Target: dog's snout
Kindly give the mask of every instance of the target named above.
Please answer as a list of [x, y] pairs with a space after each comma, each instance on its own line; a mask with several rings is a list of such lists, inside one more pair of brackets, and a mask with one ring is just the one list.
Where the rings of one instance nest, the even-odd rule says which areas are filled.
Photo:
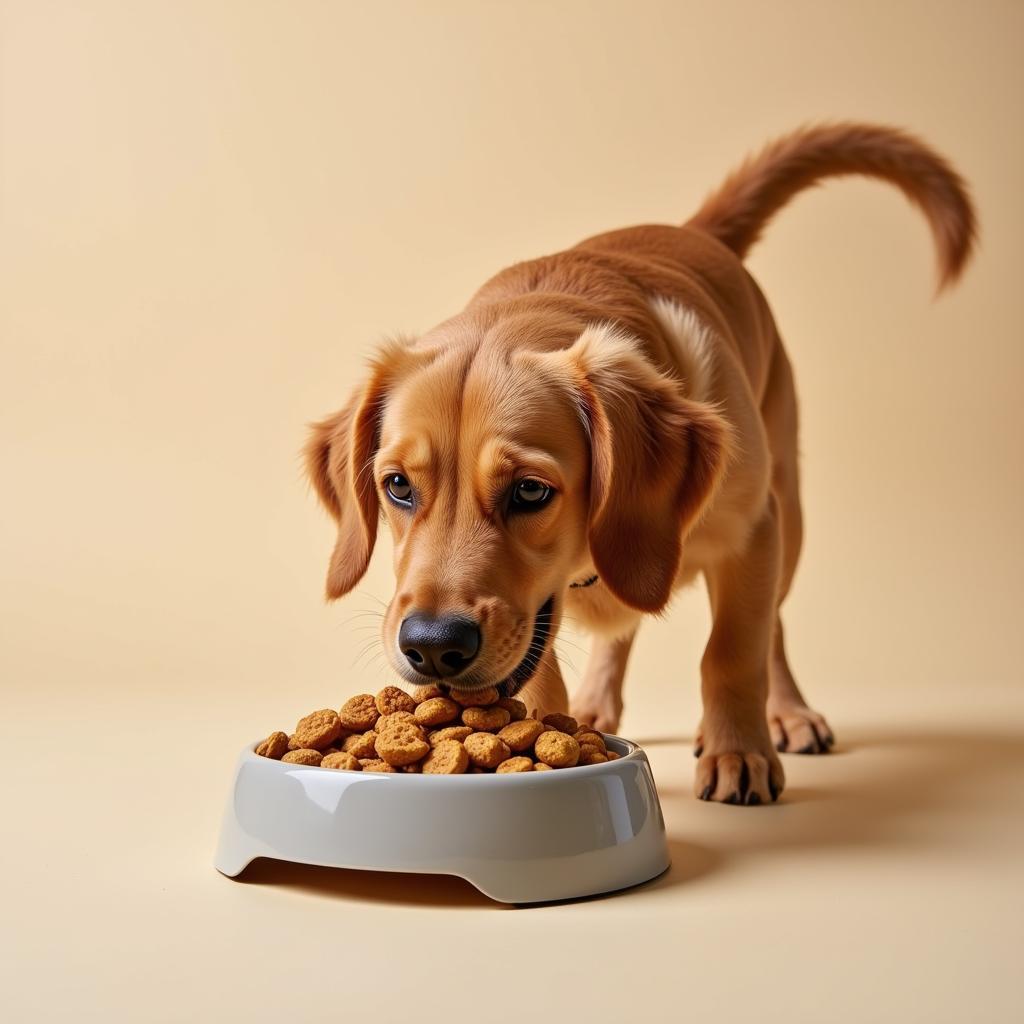
[[481, 638], [479, 625], [470, 619], [455, 615], [430, 616], [422, 613], [412, 613], [403, 619], [399, 632], [399, 647], [413, 669], [422, 675], [433, 677], [449, 677], [458, 674], [470, 664], [478, 652]]

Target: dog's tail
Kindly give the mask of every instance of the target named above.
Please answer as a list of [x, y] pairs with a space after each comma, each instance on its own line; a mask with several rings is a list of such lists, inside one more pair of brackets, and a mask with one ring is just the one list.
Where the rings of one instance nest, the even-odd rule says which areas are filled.
[[938, 250], [939, 290], [957, 280], [971, 254], [977, 231], [976, 215], [964, 181], [946, 160], [909, 133], [893, 128], [854, 123], [838, 123], [806, 127], [773, 142], [738, 168], [705, 201], [688, 225], [702, 228], [744, 258], [772, 216], [798, 192], [830, 177], [856, 174], [879, 178], [894, 184], [925, 213]]

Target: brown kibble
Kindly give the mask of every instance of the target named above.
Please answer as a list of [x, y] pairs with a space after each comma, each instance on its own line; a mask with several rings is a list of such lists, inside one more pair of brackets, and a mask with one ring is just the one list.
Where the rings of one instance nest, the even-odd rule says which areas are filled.
[[293, 751], [298, 749], [302, 749], [302, 744], [297, 741], [295, 734], [291, 734], [288, 738], [288, 750]]
[[513, 722], [501, 729], [497, 737], [507, 744], [511, 750], [518, 753], [529, 749], [543, 732], [544, 728], [542, 724], [536, 720], [527, 718], [517, 722]]
[[499, 700], [498, 690], [492, 686], [480, 689], [467, 691], [450, 690], [449, 697], [464, 707], [482, 707], [494, 704]]
[[544, 723], [552, 726], [559, 731], [570, 735], [570, 738], [579, 728], [579, 724], [576, 719], [568, 715], [556, 713], [545, 715], [542, 720]]
[[444, 695], [440, 688], [433, 684], [414, 687], [412, 693], [412, 697], [415, 703], [419, 704], [436, 697], [440, 697]]
[[457, 703], [440, 695], [425, 701], [415, 707], [415, 718], [420, 724], [428, 726], [437, 726], [446, 724], [457, 719], [460, 713], [460, 708]]
[[343, 729], [337, 713], [330, 709], [323, 709], [314, 712], [302, 718], [297, 724], [294, 735], [295, 740], [301, 747], [322, 750], [331, 745], [338, 737]]
[[510, 721], [514, 722], [523, 720], [527, 717], [528, 711], [526, 704], [515, 698], [501, 698], [497, 703], [499, 707], [503, 708], [510, 713]]
[[283, 762], [311, 766], [320, 766], [323, 756], [320, 751], [310, 748], [301, 748], [287, 752], [281, 759]]
[[430, 750], [422, 765], [422, 773], [427, 774], [460, 774], [465, 773], [469, 765], [469, 755], [463, 744], [453, 740], [443, 740]]
[[382, 759], [392, 766], [401, 767], [423, 758], [431, 749], [424, 737], [422, 730], [410, 723], [399, 723], [389, 727], [379, 734], [375, 744], [377, 752]]
[[580, 756], [577, 763], [581, 765], [589, 765], [603, 763], [607, 762], [608, 758], [605, 754], [588, 744], [589, 751], [585, 753], [581, 752]]
[[468, 737], [464, 742], [465, 748], [473, 764], [482, 768], [495, 768], [511, 756], [510, 748], [499, 737], [487, 732], [477, 732]]
[[580, 762], [585, 764], [585, 759], [592, 754], [599, 754], [604, 755], [605, 751], [596, 745], [591, 743], [580, 743]]
[[463, 742], [469, 736], [473, 734], [474, 730], [469, 726], [461, 725], [457, 725], [434, 730], [429, 733], [427, 737], [428, 741], [432, 747], [437, 745], [441, 741], [449, 739]]
[[616, 760], [620, 759], [621, 755], [613, 751], [606, 750], [605, 754], [608, 761]]
[[375, 742], [378, 737], [378, 732], [371, 730], [364, 733], [350, 736], [342, 743], [342, 751], [353, 754], [357, 759], [364, 758], [374, 758], [378, 757], [375, 746]]
[[355, 771], [362, 770], [357, 758], [350, 753], [342, 752], [335, 752], [324, 756], [321, 762], [321, 767], [331, 769]]
[[536, 762], [534, 765], [534, 771], [549, 771], [553, 770], [550, 765], [548, 765], [542, 762]]
[[372, 758], [370, 759], [360, 759], [359, 763], [363, 772], [380, 773], [397, 773], [397, 769], [382, 759], [378, 758]]
[[602, 751], [606, 749], [606, 745], [604, 740], [600, 733], [588, 728], [582, 728], [574, 734], [574, 738], [582, 745], [589, 744], [599, 747]]
[[280, 760], [289, 749], [288, 743], [289, 739], [287, 734], [281, 731], [277, 731], [272, 733], [256, 747], [256, 753], [261, 756], [276, 760]]
[[544, 733], [536, 739], [534, 748], [537, 759], [555, 768], [564, 768], [574, 766], [578, 761], [580, 754], [580, 747], [578, 743], [572, 736], [553, 731]]
[[361, 694], [347, 700], [339, 712], [339, 718], [343, 727], [354, 732], [364, 732], [373, 728], [380, 716], [373, 696], [369, 694]]
[[380, 734], [396, 725], [410, 723], [418, 726], [417, 719], [413, 713], [408, 711], [399, 711], [383, 715], [378, 719], [374, 728]]
[[534, 770], [534, 764], [530, 757], [518, 756], [507, 759], [497, 766], [496, 773], [500, 774], [505, 773], [511, 773], [528, 772]]
[[382, 716], [392, 714], [399, 711], [412, 712], [416, 706], [416, 702], [408, 693], [396, 686], [386, 686], [375, 696], [375, 705]]
[[490, 732], [495, 732], [502, 728], [509, 723], [510, 718], [508, 710], [498, 707], [474, 707], [466, 707], [462, 714], [462, 722], [466, 725], [471, 726], [475, 731]]
[[401, 767], [400, 771], [404, 773], [422, 773], [422, 762], [418, 761]]

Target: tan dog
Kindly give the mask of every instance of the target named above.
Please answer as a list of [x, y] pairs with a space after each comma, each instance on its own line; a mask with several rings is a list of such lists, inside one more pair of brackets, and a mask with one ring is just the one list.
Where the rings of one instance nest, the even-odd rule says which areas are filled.
[[776, 799], [785, 781], [776, 751], [825, 752], [834, 740], [825, 719], [808, 707], [788, 667], [778, 611], [792, 580], [801, 544], [796, 402], [791, 370], [767, 303], [741, 262], [769, 218], [798, 191], [828, 176], [859, 173], [896, 184], [927, 216], [938, 248], [941, 285], [956, 280], [970, 254], [976, 221], [961, 179], [942, 158], [902, 131], [843, 123], [800, 131], [773, 144], [734, 173], [685, 226], [640, 226], [597, 236], [559, 254], [512, 266], [487, 282], [462, 312], [411, 343], [391, 343], [375, 358], [369, 380], [341, 411], [315, 426], [306, 452], [311, 480], [339, 527], [326, 585], [330, 599], [346, 594], [366, 571], [382, 510], [394, 536], [397, 589], [383, 621], [384, 648], [396, 671], [411, 684], [438, 679], [466, 690], [493, 684], [544, 711], [565, 709], [567, 698], [551, 643], [565, 608], [595, 633], [592, 656], [572, 713], [606, 731], [617, 728], [627, 656], [642, 615], [662, 611], [676, 589], [703, 573], [710, 593], [714, 626], [701, 664], [704, 714], [697, 745], [696, 793], [705, 800], [754, 804]]

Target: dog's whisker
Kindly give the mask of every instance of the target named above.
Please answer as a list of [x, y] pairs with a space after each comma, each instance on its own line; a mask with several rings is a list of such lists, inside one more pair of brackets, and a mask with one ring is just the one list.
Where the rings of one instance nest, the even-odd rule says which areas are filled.
[[364, 643], [355, 657], [353, 664], [353, 670], [360, 668], [359, 662], [365, 657], [375, 651], [375, 648], [381, 648], [380, 639], [375, 637]]

